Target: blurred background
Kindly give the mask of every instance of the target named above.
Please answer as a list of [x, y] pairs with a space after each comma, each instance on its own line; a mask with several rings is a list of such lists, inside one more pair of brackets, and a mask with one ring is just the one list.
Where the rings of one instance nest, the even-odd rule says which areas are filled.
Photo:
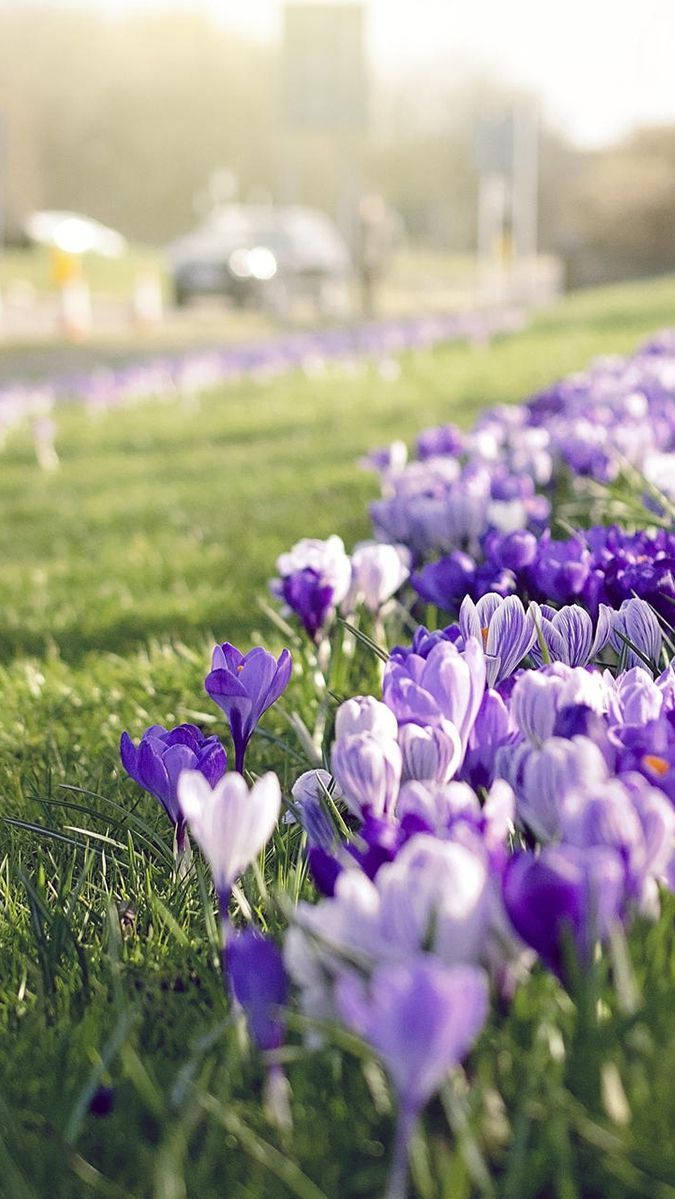
[[258, 336], [275, 326], [551, 301], [561, 290], [670, 272], [675, 269], [675, 81], [672, 68], [675, 10], [671, 0], [569, 0], [563, 8], [529, 0], [368, 0], [339, 3], [272, 0], [82, 0], [54, 3], [0, 2], [0, 328], [8, 370], [18, 366], [6, 347], [15, 343], [147, 338], [173, 344]]

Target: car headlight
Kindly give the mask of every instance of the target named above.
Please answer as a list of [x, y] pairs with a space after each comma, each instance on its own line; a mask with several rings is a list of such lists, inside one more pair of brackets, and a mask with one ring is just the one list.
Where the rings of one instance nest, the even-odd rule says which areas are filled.
[[256, 246], [249, 251], [248, 256], [249, 269], [252, 277], [260, 281], [264, 281], [272, 279], [277, 272], [277, 262], [275, 257], [271, 250], [263, 246]]

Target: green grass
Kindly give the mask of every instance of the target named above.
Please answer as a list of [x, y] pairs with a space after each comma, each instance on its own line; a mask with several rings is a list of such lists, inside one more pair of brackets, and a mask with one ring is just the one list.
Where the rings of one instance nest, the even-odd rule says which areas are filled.
[[[73, 409], [58, 416], [61, 469], [49, 477], [38, 472], [27, 436], [13, 436], [2, 455], [0, 550], [0, 794], [5, 820], [0, 829], [0, 1193], [14, 1199], [96, 1196], [178, 1199], [375, 1196], [383, 1189], [393, 1116], [379, 1074], [333, 1044], [312, 1057], [301, 1052], [297, 1029], [291, 1033], [287, 1064], [293, 1092], [294, 1133], [281, 1135], [266, 1120], [260, 1104], [261, 1067], [246, 1050], [222, 992], [214, 937], [213, 906], [204, 870], [182, 883], [174, 877], [166, 826], [158, 809], [117, 768], [120, 730], [193, 719], [205, 724], [216, 715], [202, 689], [212, 639], [279, 644], [279, 634], [256, 605], [279, 553], [299, 536], [340, 532], [348, 544], [368, 532], [366, 505], [376, 486], [353, 463], [369, 447], [448, 418], [466, 426], [484, 404], [516, 400], [600, 353], [625, 352], [675, 315], [675, 279], [572, 297], [536, 319], [529, 330], [480, 349], [458, 346], [403, 358], [400, 379], [388, 383], [369, 365], [352, 375], [332, 369], [312, 379], [297, 375], [265, 385], [242, 384], [204, 398], [198, 411], [179, 402], [141, 407], [95, 420]], [[536, 973], [508, 1011], [496, 1010], [467, 1069], [472, 1085], [454, 1096], [467, 1127], [453, 1135], [440, 1100], [429, 1108], [413, 1158], [415, 1190], [424, 1199], [478, 1195], [674, 1199], [672, 1138], [675, 1049], [669, 1030], [675, 999], [671, 918], [633, 930], [631, 952], [640, 1001], [634, 1014], [625, 1014], [603, 974], [597, 981], [602, 1004], [585, 1020], [549, 977]], [[310, 679], [298, 677], [252, 747], [251, 769], [276, 768], [286, 789], [304, 765], [301, 747], [289, 732], [285, 713], [317, 707]], [[303, 888], [293, 833], [266, 858], [269, 893]], [[275, 930], [280, 917], [251, 874], [243, 884], [251, 906]], [[89, 1114], [88, 1098], [101, 1081], [115, 1086], [115, 1106], [106, 1118]], [[360, 650], [343, 690], [367, 683], [375, 667]], [[117, 912], [130, 904], [135, 911], [122, 932]], [[482, 1160], [493, 1182], [480, 1181]]]

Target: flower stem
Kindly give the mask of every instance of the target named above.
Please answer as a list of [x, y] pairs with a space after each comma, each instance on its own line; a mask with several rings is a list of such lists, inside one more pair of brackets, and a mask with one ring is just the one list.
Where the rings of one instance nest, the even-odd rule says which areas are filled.
[[407, 1189], [408, 1161], [410, 1142], [417, 1116], [416, 1111], [411, 1107], [404, 1105], [399, 1107], [396, 1126], [392, 1159], [389, 1180], [385, 1199], [406, 1199]]

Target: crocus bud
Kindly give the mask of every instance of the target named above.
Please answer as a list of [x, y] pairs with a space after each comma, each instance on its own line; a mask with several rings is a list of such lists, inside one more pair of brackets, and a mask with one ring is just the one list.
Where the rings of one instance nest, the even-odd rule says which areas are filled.
[[356, 696], [340, 705], [336, 713], [335, 722], [335, 737], [339, 740], [352, 735], [365, 732], [371, 733], [375, 738], [389, 738], [395, 740], [398, 732], [397, 718], [388, 706], [371, 696]]
[[402, 765], [401, 752], [397, 743], [389, 738], [378, 738], [368, 731], [341, 738], [334, 743], [332, 753], [332, 772], [343, 790], [347, 805], [354, 814], [362, 819], [367, 812], [375, 816], [389, 816], [393, 810], [398, 794]]
[[336, 839], [336, 829], [326, 809], [324, 797], [330, 792], [335, 799], [342, 798], [342, 791], [327, 771], [319, 769], [305, 772], [296, 780], [291, 792], [298, 808], [299, 819], [312, 846], [319, 846], [327, 851], [331, 851]]
[[462, 759], [462, 747], [458, 732], [450, 722], [445, 722], [443, 728], [425, 727], [410, 723], [400, 727], [398, 740], [402, 755], [402, 780], [433, 781], [443, 784], [453, 777]]

